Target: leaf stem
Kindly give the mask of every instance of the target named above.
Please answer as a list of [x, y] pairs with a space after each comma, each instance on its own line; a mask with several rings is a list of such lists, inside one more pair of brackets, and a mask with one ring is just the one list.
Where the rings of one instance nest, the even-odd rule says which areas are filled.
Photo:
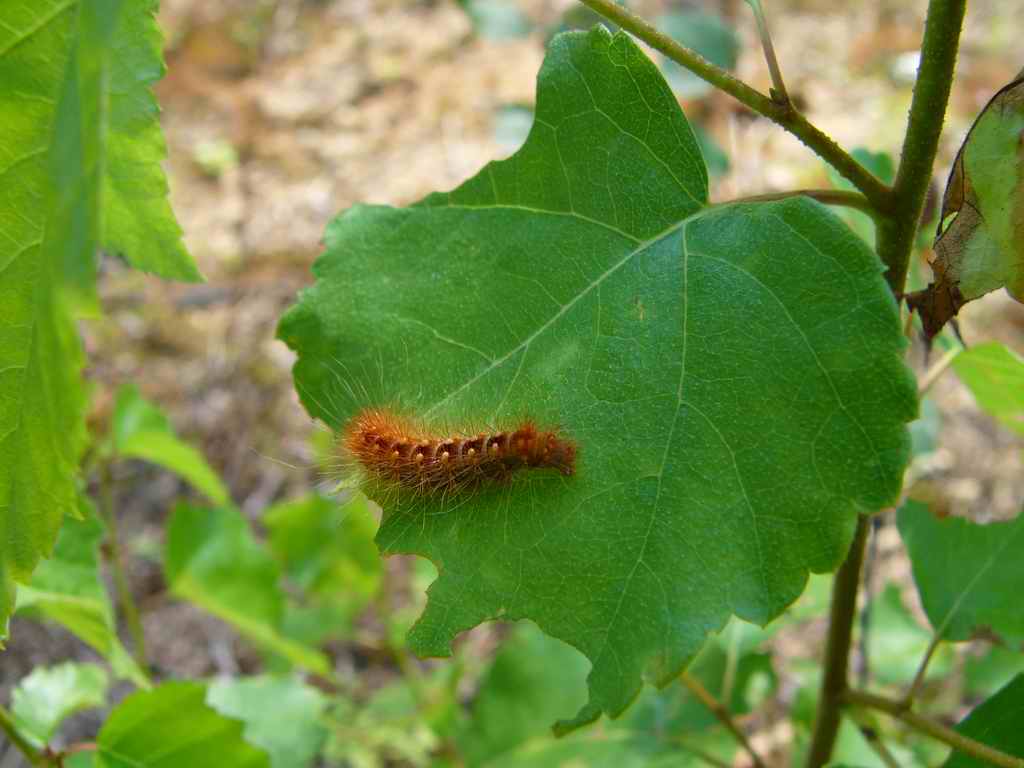
[[928, 8], [921, 54], [900, 161], [892, 190], [893, 214], [879, 229], [877, 247], [879, 256], [888, 269], [886, 277], [894, 296], [901, 296], [905, 285], [909, 261], [930, 180], [951, 88], [966, 0], [930, 0]]
[[939, 644], [943, 639], [940, 632], [936, 632], [933, 636], [919, 665], [914, 678], [906, 693], [902, 699], [902, 704], [909, 708], [911, 704], [918, 694], [923, 683], [927, 668]]
[[787, 104], [791, 102], [784, 83], [769, 31], [761, 0], [746, 0], [753, 12], [773, 85], [771, 94], [772, 100], [780, 104]]
[[729, 203], [756, 202], [763, 202], [786, 199], [798, 196], [806, 196], [827, 205], [842, 206], [856, 209], [874, 217], [879, 216], [878, 212], [867, 198], [861, 193], [843, 190], [827, 189], [801, 189], [747, 196], [730, 200]]
[[31, 765], [42, 765], [45, 759], [42, 753], [30, 744], [19, 731], [10, 712], [0, 705], [0, 731], [4, 732], [13, 745], [22, 753]]
[[873, 709], [884, 712], [899, 720], [912, 728], [948, 745], [958, 751], [1002, 768], [1024, 768], [1024, 759], [1006, 753], [970, 738], [932, 719], [912, 712], [906, 703], [866, 692], [848, 689], [843, 696], [843, 703], [859, 707]]
[[846, 558], [838, 570], [833, 583], [828, 633], [823, 664], [824, 670], [816, 720], [806, 763], [807, 768], [820, 768], [830, 760], [839, 728], [842, 697], [847, 688], [847, 680], [853, 627], [856, 611], [857, 596], [867, 534], [870, 525], [868, 516], [860, 514], [852, 543]]
[[113, 480], [111, 460], [102, 461], [99, 471], [99, 507], [107, 528], [107, 552], [120, 608], [132, 639], [134, 657], [144, 674], [148, 674], [147, 654], [143, 627], [138, 609], [131, 591], [123, 561], [123, 550], [118, 532], [116, 515], [113, 505]]
[[930, 389], [950, 366], [963, 349], [955, 348], [949, 351], [932, 366], [924, 375], [918, 385], [918, 393], [921, 397], [930, 390]]
[[684, 671], [680, 677], [680, 681], [719, 721], [736, 739], [749, 755], [754, 764], [755, 768], [765, 768], [765, 764], [725, 706], [708, 691], [695, 677]]
[[771, 120], [792, 134], [832, 166], [864, 195], [879, 212], [889, 212], [892, 206], [892, 190], [849, 155], [830, 137], [808, 121], [791, 102], [781, 103], [774, 101], [723, 69], [709, 62], [693, 50], [682, 45], [659, 31], [645, 20], [611, 0], [579, 0], [586, 6], [629, 32], [647, 44], [717, 88], [730, 95], [755, 112]]

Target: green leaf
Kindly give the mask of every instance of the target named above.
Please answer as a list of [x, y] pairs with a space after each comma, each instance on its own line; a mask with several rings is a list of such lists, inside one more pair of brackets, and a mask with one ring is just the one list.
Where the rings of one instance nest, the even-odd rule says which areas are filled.
[[320, 652], [285, 637], [281, 632], [284, 598], [278, 584], [279, 572], [266, 548], [254, 539], [244, 518], [234, 509], [203, 509], [182, 504], [175, 509], [167, 530], [167, 543], [164, 561], [165, 577], [173, 593], [196, 604], [233, 625], [243, 635], [267, 650], [279, 654], [290, 662], [320, 674], [330, 674], [330, 664]]
[[52, 557], [39, 565], [28, 585], [18, 589], [17, 613], [56, 621], [108, 659], [115, 672], [141, 686], [148, 685], [145, 675], [126, 651], [118, 638], [112, 606], [100, 573], [98, 550], [105, 530], [89, 500], [84, 496], [79, 496], [79, 519], [68, 519], [61, 529]]
[[590, 666], [583, 656], [565, 644], [545, 636], [532, 625], [517, 626], [515, 632], [505, 641], [481, 683], [471, 708], [470, 718], [456, 738], [460, 753], [469, 765], [479, 765], [534, 738], [550, 738], [550, 724], [556, 720], [570, 717], [586, 703], [586, 676]]
[[207, 704], [222, 714], [245, 722], [245, 739], [269, 753], [271, 768], [302, 768], [311, 764], [320, 750], [326, 738], [326, 731], [320, 720], [326, 705], [326, 699], [319, 691], [294, 678], [261, 676], [249, 678], [218, 680], [210, 685], [207, 697]]
[[28, 676], [21, 680], [12, 693], [12, 712], [18, 731], [37, 747], [41, 747], [48, 743], [62, 721], [78, 711], [104, 706], [108, 687], [108, 678], [104, 669], [94, 664], [67, 662], [53, 667], [36, 667]]
[[119, 456], [141, 459], [165, 468], [177, 474], [208, 496], [216, 505], [230, 505], [229, 493], [221, 480], [198, 450], [178, 438], [174, 433], [169, 420], [157, 407], [143, 398], [135, 384], [122, 386], [118, 392], [113, 419], [114, 449]]
[[643, 676], [662, 685], [673, 679], [731, 614], [761, 625], [781, 613], [803, 590], [809, 573], [835, 569], [849, 547], [857, 514], [893, 502], [910, 451], [907, 428], [917, 408], [914, 380], [904, 365], [899, 316], [874, 254], [825, 208], [805, 198], [765, 204], [708, 205], [706, 172], [693, 134], [661, 75], [628, 38], [599, 29], [556, 37], [540, 75], [535, 125], [523, 149], [449, 193], [435, 194], [409, 209], [356, 206], [329, 225], [326, 252], [313, 268], [318, 281], [283, 318], [278, 333], [297, 353], [295, 384], [309, 413], [337, 429], [363, 406], [398, 403], [430, 423], [511, 425], [524, 415], [560, 427], [580, 445], [578, 473], [568, 480], [543, 472], [519, 473], [512, 482], [450, 499], [399, 492], [383, 495], [384, 518], [376, 540], [383, 553], [420, 553], [440, 568], [426, 610], [410, 634], [411, 649], [424, 656], [448, 655], [455, 635], [485, 620], [527, 618], [591, 658], [590, 701], [573, 724], [621, 713], [639, 690]]
[[52, 551], [62, 517], [76, 510], [74, 475], [84, 438], [85, 396], [79, 378], [83, 357], [72, 315], [60, 297], [63, 248], [81, 242], [79, 235], [53, 229], [58, 209], [47, 159], [55, 112], [76, 13], [70, 2], [9, 1], [0, 12], [0, 121], [4, 126], [4, 140], [0, 150], [0, 231], [4, 235], [0, 252], [0, 641], [7, 635], [7, 620], [14, 607], [14, 581], [27, 582], [39, 559]]
[[199, 275], [184, 248], [166, 197], [167, 188], [161, 165], [165, 152], [151, 87], [162, 73], [159, 34], [153, 17], [156, 1], [126, 3], [118, 0], [77, 3], [67, 0], [8, 0], [0, 12], [0, 117], [5, 133], [0, 158], [0, 332], [0, 542], [0, 640], [6, 635], [7, 619], [14, 605], [14, 581], [27, 582], [40, 557], [51, 552], [62, 517], [75, 509], [74, 475], [84, 439], [85, 394], [80, 379], [83, 357], [74, 322], [71, 297], [79, 310], [94, 308], [95, 255], [97, 247], [126, 255], [134, 266], [169, 277], [196, 279]]
[[1024, 542], [1024, 514], [1009, 522], [980, 525], [961, 518], [937, 519], [924, 504], [910, 501], [898, 513], [898, 527], [912, 562], [914, 579], [925, 611], [936, 633], [946, 640], [961, 641], [969, 639], [976, 630], [987, 627], [1006, 638], [1024, 639], [1024, 613], [1020, 609], [1020, 596], [1024, 591], [1024, 562], [1019, 555]]
[[[1020, 727], [1024, 719], [1024, 673], [1016, 677], [992, 697], [973, 710], [955, 729], [959, 733], [1019, 758], [1024, 758], [1024, 730]], [[942, 768], [986, 768], [989, 763], [954, 750]]]
[[[657, 29], [681, 44], [695, 51], [716, 66], [729, 70], [735, 67], [740, 47], [740, 43], [733, 29], [717, 15], [699, 10], [691, 10], [665, 14], [654, 20]], [[668, 58], [662, 58], [662, 70], [669, 83], [680, 98], [693, 99], [710, 93], [713, 88], [710, 84]]]
[[960, 379], [968, 386], [979, 406], [1005, 426], [1024, 435], [1024, 360], [1001, 343], [992, 342], [972, 347], [958, 354], [953, 361], [953, 367]]
[[269, 768], [270, 764], [267, 754], [243, 740], [243, 723], [219, 714], [206, 704], [206, 686], [193, 682], [168, 682], [150, 691], [135, 693], [126, 698], [111, 713], [97, 737], [96, 768], [177, 768], [182, 765], [191, 768]]
[[1023, 72], [997, 92], [976, 119], [954, 161], [944, 195], [932, 266], [934, 281], [928, 288], [908, 296], [908, 303], [920, 312], [926, 334], [931, 338], [966, 303], [1003, 286], [1018, 301], [1024, 302], [1024, 173], [1021, 163], [1020, 136], [1024, 128], [1024, 76]]
[[269, 532], [269, 545], [286, 579], [299, 594], [299, 607], [291, 610], [285, 621], [295, 629], [308, 618], [315, 623], [298, 634], [307, 642], [317, 643], [327, 636], [344, 631], [377, 593], [380, 587], [382, 567], [373, 539], [378, 527], [365, 496], [358, 494], [345, 504], [316, 495], [276, 505], [266, 510], [263, 520]]

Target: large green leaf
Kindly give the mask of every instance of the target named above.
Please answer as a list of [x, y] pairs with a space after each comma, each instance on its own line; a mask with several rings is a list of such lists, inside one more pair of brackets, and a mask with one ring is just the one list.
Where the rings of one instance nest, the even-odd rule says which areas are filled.
[[[1020, 674], [994, 695], [971, 712], [955, 729], [962, 734], [1014, 756], [1024, 759], [1024, 730], [1020, 727], [1024, 719], [1024, 674]], [[990, 763], [954, 750], [942, 768], [986, 768]]]
[[975, 346], [960, 353], [953, 359], [953, 366], [959, 377], [970, 389], [979, 406], [1007, 427], [1024, 435], [1024, 360], [1001, 343], [992, 342]]
[[246, 521], [238, 511], [229, 508], [217, 509], [197, 508], [182, 504], [177, 507], [168, 526], [166, 551], [164, 561], [165, 575], [172, 592], [197, 604], [231, 624], [252, 641], [296, 664], [320, 674], [330, 674], [330, 665], [322, 653], [283, 636], [281, 628], [285, 598], [279, 586], [279, 571], [266, 548], [252, 536]]
[[177, 474], [208, 496], [215, 504], [226, 505], [230, 503], [229, 493], [221, 480], [199, 451], [176, 436], [168, 418], [156, 406], [144, 399], [135, 385], [125, 385], [118, 391], [113, 418], [113, 452], [118, 456], [142, 459], [163, 467]]
[[206, 704], [206, 686], [192, 682], [168, 682], [150, 691], [136, 693], [123, 700], [111, 713], [97, 737], [96, 768], [178, 768], [185, 765], [191, 768], [270, 768], [267, 754], [243, 740], [243, 723], [219, 714]]
[[1024, 126], [1024, 74], [1023, 70], [1015, 79], [997, 92], [979, 115], [955, 158], [944, 195], [932, 266], [935, 281], [925, 289], [908, 296], [908, 303], [920, 312], [925, 331], [930, 338], [967, 302], [1004, 286], [1017, 301], [1024, 301], [1024, 155], [1019, 139]]
[[418, 553], [440, 567], [426, 610], [410, 635], [410, 646], [421, 655], [448, 655], [455, 635], [485, 620], [531, 618], [546, 632], [580, 649], [592, 662], [590, 700], [573, 724], [620, 713], [637, 694], [643, 675], [662, 685], [672, 680], [730, 614], [761, 624], [778, 615], [804, 589], [809, 571], [834, 570], [849, 546], [857, 514], [892, 503], [910, 450], [905, 423], [916, 415], [915, 384], [900, 358], [904, 347], [896, 306], [885, 286], [877, 257], [825, 208], [805, 198], [768, 204], [710, 205], [701, 153], [669, 87], [628, 37], [598, 29], [556, 37], [539, 78], [536, 121], [524, 148], [448, 193], [433, 195], [409, 209], [357, 206], [331, 223], [326, 252], [313, 268], [318, 280], [283, 319], [278, 333], [297, 353], [295, 384], [309, 413], [337, 428], [366, 405], [395, 404], [433, 422], [510, 424], [523, 415], [562, 427], [580, 446], [578, 474], [566, 480], [539, 473], [450, 500], [396, 492], [378, 499], [386, 510], [377, 541], [383, 553]]
[[199, 274], [183, 246], [166, 197], [167, 188], [161, 165], [165, 152], [151, 86], [162, 73], [159, 33], [154, 20], [155, 0], [76, 3], [69, 0], [7, 0], [0, 11], [0, 119], [4, 132], [0, 150], [0, 538], [0, 640], [6, 633], [7, 618], [13, 606], [14, 581], [26, 582], [39, 559], [51, 551], [63, 515], [75, 511], [74, 471], [84, 438], [84, 392], [79, 379], [82, 357], [71, 308], [92, 306], [96, 248], [124, 254], [134, 266], [169, 277], [195, 280]]
[[311, 764], [323, 745], [327, 734], [321, 719], [327, 702], [324, 695], [293, 677], [263, 677], [218, 680], [210, 685], [206, 703], [222, 714], [242, 720], [245, 724], [245, 739], [269, 753], [271, 768], [302, 768]]
[[61, 529], [51, 558], [40, 563], [28, 584], [18, 590], [17, 613], [39, 618], [47, 618], [60, 624], [107, 658], [116, 673], [142, 686], [148, 685], [145, 675], [126, 651], [118, 638], [113, 609], [100, 572], [98, 550], [105, 531], [90, 501], [84, 496], [79, 496], [79, 519], [68, 519]]
[[924, 504], [910, 501], [898, 513], [898, 528], [911, 558], [914, 577], [924, 609], [936, 633], [948, 641], [968, 640], [978, 628], [987, 627], [1007, 638], [1024, 639], [1024, 612], [1019, 598], [1024, 591], [1024, 560], [1019, 556], [1024, 540], [1024, 514], [1013, 521], [980, 525], [961, 518], [937, 519]]
[[76, 712], [105, 705], [108, 685], [107, 673], [98, 665], [66, 662], [53, 667], [37, 667], [19, 683], [12, 693], [12, 713], [18, 731], [38, 747], [47, 744], [63, 720]]

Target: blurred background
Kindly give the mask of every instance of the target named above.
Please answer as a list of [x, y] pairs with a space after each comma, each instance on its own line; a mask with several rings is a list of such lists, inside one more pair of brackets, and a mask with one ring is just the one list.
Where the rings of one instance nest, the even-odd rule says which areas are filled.
[[[167, 142], [172, 201], [187, 244], [208, 281], [201, 285], [166, 284], [105, 259], [100, 284], [105, 314], [83, 328], [93, 392], [92, 425], [99, 441], [109, 432], [122, 384], [165, 413], [178, 438], [199, 450], [263, 541], [281, 529], [267, 522], [303, 517], [282, 503], [299, 499], [332, 520], [338, 505], [308, 501], [325, 482], [319, 459], [330, 437], [299, 406], [290, 375], [293, 356], [274, 336], [277, 320], [306, 284], [327, 222], [356, 201], [403, 206], [432, 191], [453, 188], [492, 159], [512, 154], [529, 131], [535, 79], [547, 40], [560, 30], [591, 26], [597, 18], [570, 0], [163, 0], [160, 15], [168, 72], [157, 88]], [[287, 591], [286, 634], [300, 638], [329, 613], [321, 643], [344, 689], [323, 685], [323, 733], [316, 762], [353, 765], [542, 764], [523, 751], [548, 742], [546, 724], [571, 712], [588, 664], [564, 646], [525, 627], [483, 626], [463, 637], [456, 660], [421, 662], [405, 653], [402, 636], [421, 608], [432, 566], [403, 557], [379, 563], [372, 549], [374, 510], [353, 512], [361, 523], [346, 528], [345, 570], [326, 580], [339, 604], [311, 606]], [[766, 9], [787, 87], [809, 118], [884, 176], [905, 128], [926, 3], [922, 0], [843, 4], [832, 0], [769, 0]], [[141, 609], [150, 661], [158, 678], [235, 676], [280, 668], [280, 661], [241, 637], [232, 624], [169, 592], [161, 561], [168, 518], [176, 502], [203, 499], [181, 475], [139, 459], [113, 463], [109, 489], [128, 556], [129, 586]], [[916, 428], [911, 492], [940, 511], [984, 522], [1015, 516], [1024, 498], [1024, 438], [983, 412], [951, 372], [933, 385]], [[734, 623], [704, 661], [705, 683], [736, 704], [748, 731], [773, 765], [786, 765], [800, 746], [800, 717], [809, 718], [829, 579], [817, 578], [786, 626], [766, 633]], [[790, 135], [664, 61], [665, 74], [700, 134], [713, 179], [713, 200], [839, 183], [832, 173]], [[1024, 64], [1014, 3], [980, 2], [970, 6], [934, 185], [939, 196], [954, 154], [980, 109]], [[878, 683], [909, 681], [929, 638], [891, 514], [876, 528], [870, 575], [869, 635], [860, 641]], [[743, 0], [681, 2], [630, 0], [629, 7], [766, 93], [769, 81], [750, 10]], [[16, 617], [0, 671], [0, 700], [36, 665], [98, 656], [59, 625]], [[972, 642], [933, 663], [938, 679], [955, 679], [953, 691], [935, 686], [943, 706], [961, 713], [1019, 666], [970, 671], [972, 659], [991, 658]], [[967, 306], [960, 317], [968, 345], [997, 340], [1024, 354], [1024, 308], [999, 292]], [[713, 728], [713, 721], [680, 691], [644, 697], [630, 712], [631, 728], [669, 740], [681, 731]], [[94, 734], [102, 709], [73, 719], [65, 738]], [[559, 757], [595, 765], [582, 742], [561, 742]], [[745, 758], [718, 743], [720, 734], [700, 746], [728, 762]], [[918, 258], [915, 288], [927, 283], [926, 248]], [[920, 375], [928, 367], [917, 343], [910, 356]], [[609, 739], [615, 728], [602, 723], [586, 739]], [[530, 698], [502, 699], [512, 689]], [[506, 720], [523, 726], [510, 737]], [[18, 765], [9, 753], [0, 766]]]

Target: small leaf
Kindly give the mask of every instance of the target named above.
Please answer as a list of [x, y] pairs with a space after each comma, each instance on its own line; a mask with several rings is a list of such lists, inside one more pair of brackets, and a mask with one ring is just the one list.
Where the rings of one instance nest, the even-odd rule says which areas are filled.
[[544, 635], [532, 625], [524, 624], [506, 639], [483, 679], [472, 704], [470, 718], [456, 738], [460, 752], [469, 765], [480, 765], [535, 738], [550, 738], [551, 722], [570, 717], [586, 703], [586, 678], [590, 665], [580, 653], [565, 644]]
[[[735, 67], [740, 47], [735, 31], [717, 15], [699, 10], [673, 12], [660, 16], [654, 21], [657, 29], [681, 44], [693, 50], [716, 66], [730, 70]], [[661, 68], [672, 88], [680, 98], [691, 99], [706, 95], [714, 88], [696, 75], [668, 58], [663, 58]]]
[[972, 347], [958, 354], [953, 361], [953, 367], [959, 377], [970, 389], [978, 405], [1005, 426], [1024, 435], [1024, 360], [1001, 343], [992, 342]]
[[203, 509], [181, 504], [175, 510], [167, 529], [167, 544], [164, 562], [166, 579], [173, 593], [198, 605], [231, 624], [250, 640], [300, 666], [320, 674], [329, 674], [330, 664], [320, 652], [285, 637], [281, 632], [284, 598], [278, 584], [278, 569], [266, 549], [254, 539], [244, 518], [234, 509]]
[[245, 739], [269, 753], [271, 768], [302, 768], [311, 765], [323, 745], [327, 735], [321, 717], [327, 703], [323, 694], [294, 678], [264, 676], [260, 677], [218, 680], [210, 685], [206, 704], [223, 714], [245, 722]]
[[980, 525], [961, 518], [936, 519], [925, 505], [911, 500], [900, 509], [897, 519], [899, 530], [911, 558], [914, 578], [925, 611], [936, 633], [948, 641], [966, 641], [979, 629], [986, 627], [1009, 639], [1024, 639], [1024, 612], [1020, 608], [1020, 597], [1024, 592], [1024, 560], [1019, 556], [1024, 543], [1024, 514], [1012, 521]]
[[52, 557], [40, 564], [28, 585], [18, 589], [17, 613], [37, 617], [44, 617], [59, 623], [108, 659], [115, 672], [141, 686], [148, 686], [145, 675], [126, 651], [118, 638], [112, 606], [100, 573], [98, 551], [105, 530], [89, 500], [82, 495], [79, 499], [80, 519], [68, 519], [62, 527]]
[[298, 607], [289, 607], [285, 622], [306, 642], [318, 643], [328, 636], [343, 632], [376, 594], [380, 586], [382, 567], [373, 539], [378, 527], [364, 495], [358, 494], [345, 504], [316, 495], [271, 507], [264, 514], [264, 522], [269, 532], [269, 545], [287, 580], [299, 592]]
[[135, 384], [122, 386], [118, 393], [113, 420], [114, 445], [117, 455], [145, 460], [174, 472], [204, 493], [216, 504], [225, 505], [230, 503], [229, 493], [221, 480], [198, 450], [178, 438], [174, 433], [169, 420], [157, 407], [143, 398]]
[[706, 170], [696, 140], [664, 78], [624, 33], [613, 37], [600, 27], [588, 33], [565, 33], [554, 40], [538, 79], [537, 118], [525, 146], [509, 159], [492, 164], [451, 193], [437, 193], [407, 209], [355, 206], [330, 224], [313, 285], [281, 321], [279, 334], [297, 353], [295, 385], [308, 412], [337, 429], [363, 407], [395, 402], [440, 424], [510, 424], [524, 415], [563, 428], [580, 446], [578, 474], [568, 480], [537, 472], [453, 501], [400, 492], [387, 496], [377, 543], [383, 553], [419, 553], [439, 566], [426, 610], [410, 634], [410, 647], [421, 656], [449, 655], [455, 635], [486, 620], [527, 618], [591, 658], [590, 701], [568, 728], [623, 711], [646, 679], [662, 686], [673, 680], [731, 614], [760, 625], [780, 614], [805, 588], [809, 571], [832, 571], [845, 556], [859, 513], [890, 503], [899, 492], [909, 452], [908, 422], [917, 414], [916, 386], [901, 357], [906, 342], [877, 257], [823, 206], [805, 199], [759, 204], [709, 205]]
[[28, 676], [21, 680], [12, 693], [12, 713], [19, 732], [26, 737], [38, 748], [48, 743], [62, 721], [78, 711], [104, 706], [108, 687], [107, 674], [102, 668], [94, 664], [68, 662], [52, 667], [36, 667]]
[[270, 760], [265, 752], [244, 741], [242, 723], [219, 714], [206, 704], [206, 686], [193, 682], [168, 682], [150, 691], [134, 693], [122, 701], [111, 713], [97, 737], [96, 768], [217, 768], [270, 768]]
[[[1020, 674], [992, 697], [975, 708], [954, 730], [963, 735], [1019, 758], [1024, 758], [1024, 730], [1020, 727], [1024, 719], [1024, 674]], [[988, 768], [992, 764], [954, 750], [942, 768]]]
[[934, 337], [963, 304], [1004, 286], [1017, 301], [1024, 301], [1024, 141], [1024, 77], [1023, 73], [996, 93], [978, 116], [956, 157], [946, 186], [934, 249], [936, 256], [932, 264], [934, 281], [927, 289], [908, 295], [908, 304], [919, 312], [927, 337]]

